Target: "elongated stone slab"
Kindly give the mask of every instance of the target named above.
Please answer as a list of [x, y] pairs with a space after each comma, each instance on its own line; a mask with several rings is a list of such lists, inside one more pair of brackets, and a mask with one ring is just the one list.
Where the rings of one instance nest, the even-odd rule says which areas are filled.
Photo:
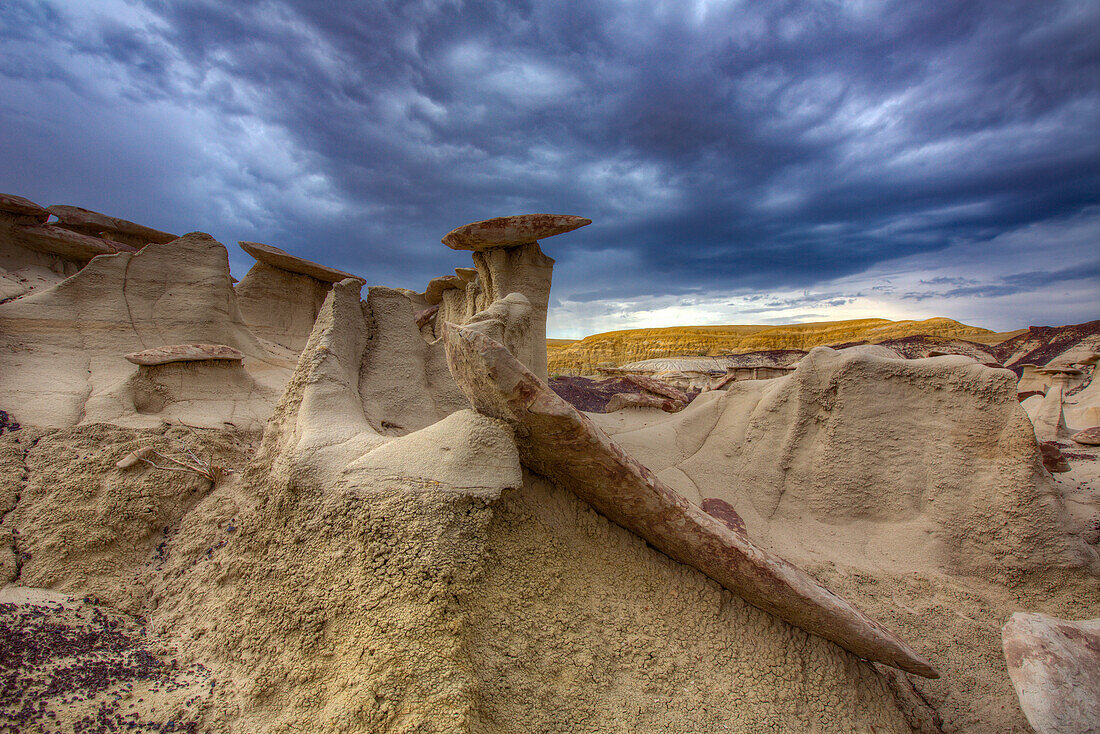
[[635, 533], [677, 561], [692, 566], [748, 602], [805, 630], [834, 642], [859, 656], [929, 678], [939, 677], [935, 669], [896, 635], [793, 565], [768, 552], [668, 487], [644, 466], [630, 457], [597, 426], [558, 396], [500, 344], [477, 331], [447, 323], [444, 328], [444, 338], [452, 376], [478, 412], [507, 422], [513, 426], [523, 464], [567, 488], [610, 520]]
[[152, 366], [178, 362], [218, 360], [243, 361], [243, 354], [235, 348], [225, 345], [203, 344], [185, 344], [179, 345], [164, 346], [126, 355], [125, 358], [132, 363], [141, 366]]
[[49, 212], [44, 208], [26, 198], [14, 195], [0, 193], [0, 211], [11, 214], [32, 217], [43, 223], [48, 218]]
[[178, 239], [178, 236], [129, 221], [71, 205], [54, 205], [47, 207], [48, 212], [57, 216], [61, 227], [85, 234], [98, 236], [102, 232], [114, 233], [134, 238], [139, 241], [162, 244]]
[[99, 255], [114, 254], [121, 252], [137, 252], [136, 248], [122, 243], [109, 241], [62, 228], [55, 225], [42, 224], [38, 225], [15, 225], [11, 231], [14, 240], [27, 248], [79, 262], [86, 262]]
[[498, 247], [507, 247], [535, 242], [540, 239], [568, 232], [591, 223], [590, 219], [572, 215], [529, 214], [494, 218], [472, 223], [456, 228], [443, 237], [442, 242], [453, 249], [482, 251]]
[[684, 392], [658, 379], [642, 375], [628, 373], [621, 376], [625, 379], [637, 386], [652, 393], [664, 396], [685, 405], [691, 401], [691, 398]]
[[279, 248], [261, 243], [245, 241], [237, 242], [243, 250], [258, 261], [279, 269], [289, 272], [308, 276], [324, 282], [336, 283], [349, 278], [365, 283], [364, 279], [349, 273], [313, 262], [290, 254]]

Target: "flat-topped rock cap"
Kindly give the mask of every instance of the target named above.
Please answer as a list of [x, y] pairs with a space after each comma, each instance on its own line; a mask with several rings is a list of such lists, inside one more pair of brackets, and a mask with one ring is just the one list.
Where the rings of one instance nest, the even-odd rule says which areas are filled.
[[494, 218], [465, 225], [453, 230], [443, 237], [442, 242], [453, 249], [481, 251], [499, 247], [507, 247], [530, 243], [540, 239], [564, 233], [591, 224], [591, 220], [580, 216], [538, 213]]
[[178, 362], [217, 360], [242, 361], [244, 355], [236, 349], [227, 345], [203, 344], [202, 343], [165, 346], [146, 350], [126, 355], [125, 358], [132, 363], [141, 366], [152, 366]]
[[163, 244], [178, 239], [177, 235], [161, 231], [122, 219], [106, 215], [79, 207], [67, 205], [53, 205], [46, 208], [48, 212], [58, 217], [58, 225], [68, 229], [91, 235], [98, 235], [103, 232], [119, 234], [135, 238], [150, 243]]
[[85, 262], [99, 255], [112, 254], [123, 252], [137, 252], [136, 248], [120, 242], [112, 242], [93, 236], [47, 224], [31, 224], [29, 225], [16, 225], [12, 230], [11, 236], [18, 244], [33, 250], [80, 262]]
[[45, 221], [49, 213], [46, 209], [23, 197], [7, 194], [0, 193], [0, 210], [8, 213], [34, 217], [38, 218], [41, 221]]
[[305, 275], [324, 282], [334, 283], [350, 278], [365, 284], [365, 279], [340, 270], [328, 267], [290, 254], [276, 247], [257, 242], [239, 241], [241, 248], [259, 262], [293, 273]]

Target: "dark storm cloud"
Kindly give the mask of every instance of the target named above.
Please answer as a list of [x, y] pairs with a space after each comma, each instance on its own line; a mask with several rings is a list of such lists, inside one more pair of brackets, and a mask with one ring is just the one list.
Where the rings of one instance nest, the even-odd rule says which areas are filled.
[[[438, 245], [440, 235], [464, 222], [507, 213], [551, 211], [589, 215], [596, 224], [546, 244], [559, 263], [556, 291], [575, 301], [719, 290], [801, 288], [863, 270], [881, 261], [994, 238], [1013, 229], [1072, 216], [1100, 199], [1100, 5], [1094, 2], [813, 3], [419, 2], [320, 3], [304, 0], [261, 2], [154, 2], [80, 13], [65, 4], [13, 2], [0, 9], [0, 37], [10, 50], [0, 62], [0, 79], [52, 79], [92, 109], [161, 103], [187, 111], [166, 124], [183, 137], [191, 119], [209, 119], [228, 150], [210, 170], [180, 174], [208, 181], [189, 194], [188, 226], [243, 239], [262, 239], [334, 265], [415, 285], [464, 259]], [[47, 120], [61, 135], [78, 136], [86, 120], [54, 111]], [[113, 72], [101, 84], [73, 72], [80, 59], [92, 59]], [[254, 144], [257, 126], [278, 139], [238, 159], [234, 147]], [[261, 190], [247, 211], [218, 193]], [[64, 192], [78, 205], [95, 197], [72, 184]], [[36, 149], [10, 140], [4, 156]], [[4, 187], [20, 194], [18, 179], [3, 176]], [[314, 178], [318, 180], [292, 196], [284, 192]], [[323, 191], [325, 206], [310, 206], [315, 191]], [[929, 291], [948, 296], [951, 290], [933, 282]], [[16, 114], [0, 101], [0, 121]], [[150, 189], [135, 184], [131, 200]]]
[[984, 283], [971, 279], [938, 278], [920, 283], [931, 285], [954, 285], [958, 287], [938, 290], [934, 287], [926, 290], [904, 293], [901, 298], [919, 301], [933, 298], [942, 299], [976, 296], [994, 298], [1023, 293], [1038, 292], [1050, 287], [1077, 281], [1100, 281], [1100, 260], [1094, 260], [1067, 268], [1016, 273], [998, 278], [994, 282]]

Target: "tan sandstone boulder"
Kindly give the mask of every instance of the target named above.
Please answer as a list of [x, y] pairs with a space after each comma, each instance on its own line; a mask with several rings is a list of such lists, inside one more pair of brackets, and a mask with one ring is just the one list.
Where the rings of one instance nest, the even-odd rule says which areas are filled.
[[1077, 621], [1064, 620], [1037, 613], [1015, 613], [1003, 629], [1002, 636], [1005, 659], [1022, 708], [1029, 722], [1038, 734], [1092, 734], [1100, 728], [1100, 619]]

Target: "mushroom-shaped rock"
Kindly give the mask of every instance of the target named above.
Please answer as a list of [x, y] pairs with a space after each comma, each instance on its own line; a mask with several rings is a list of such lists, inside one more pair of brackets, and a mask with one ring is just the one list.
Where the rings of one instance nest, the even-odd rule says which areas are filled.
[[215, 360], [243, 361], [243, 354], [235, 348], [225, 345], [203, 344], [185, 344], [160, 347], [146, 350], [126, 355], [125, 358], [132, 363], [141, 366], [152, 366], [180, 362]]
[[927, 677], [939, 677], [932, 666], [891, 632], [795, 566], [761, 548], [663, 483], [651, 471], [630, 457], [595, 424], [562, 399], [502, 345], [474, 329], [445, 324], [443, 335], [452, 376], [478, 412], [511, 424], [523, 464], [569, 490], [613, 522], [639, 535], [672, 558], [695, 568], [750, 603], [798, 627], [832, 641], [858, 655]]
[[656, 408], [671, 413], [678, 412], [683, 409], [685, 403], [660, 396], [642, 393], [617, 393], [611, 397], [604, 411], [609, 413], [628, 408]]
[[15, 225], [11, 232], [12, 238], [19, 244], [29, 249], [58, 256], [67, 260], [86, 262], [99, 255], [136, 251], [136, 249], [124, 243], [108, 241], [99, 237], [91, 236], [50, 224]]
[[279, 248], [261, 243], [245, 241], [239, 241], [240, 247], [258, 261], [282, 270], [308, 276], [327, 283], [335, 283], [349, 278], [365, 284], [365, 279], [340, 270], [328, 267], [290, 254]]
[[0, 211], [10, 214], [32, 217], [43, 223], [48, 217], [49, 213], [46, 209], [23, 197], [7, 194], [0, 193]]
[[473, 282], [477, 276], [477, 272], [476, 268], [455, 268], [455, 275], [467, 283]]
[[120, 235], [131, 244], [143, 245], [149, 243], [163, 244], [178, 239], [177, 235], [157, 230], [126, 220], [106, 215], [79, 207], [66, 205], [54, 205], [47, 208], [48, 212], [58, 217], [58, 226], [85, 234], [97, 236], [106, 233], [113, 235]]
[[1096, 446], [1100, 445], [1100, 425], [1086, 429], [1077, 432], [1071, 437], [1073, 441], [1079, 444], [1084, 445]]
[[[243, 354], [231, 346], [212, 344], [184, 344], [162, 347], [126, 355], [126, 359], [139, 366], [138, 370], [110, 391], [111, 399], [137, 413], [128, 419], [133, 423], [155, 420], [177, 420], [192, 425], [219, 427], [225, 420], [248, 431], [263, 426], [270, 414], [271, 406], [278, 394], [258, 383], [243, 367]], [[108, 404], [105, 397], [103, 411]]]
[[472, 223], [456, 228], [443, 237], [442, 242], [453, 249], [481, 251], [499, 247], [510, 247], [534, 242], [540, 239], [568, 232], [592, 223], [590, 219], [574, 215], [529, 214], [523, 215], [500, 217]]
[[1100, 721], [1100, 619], [1081, 621], [1064, 620], [1037, 613], [1017, 612], [1002, 629], [1002, 641], [1009, 674], [1017, 693], [1021, 707], [1030, 725], [1040, 734], [1085, 734], [1096, 731]]
[[428, 304], [435, 305], [441, 303], [443, 292], [447, 290], [463, 288], [466, 283], [460, 277], [452, 275], [438, 277], [431, 280], [424, 294], [424, 297]]

